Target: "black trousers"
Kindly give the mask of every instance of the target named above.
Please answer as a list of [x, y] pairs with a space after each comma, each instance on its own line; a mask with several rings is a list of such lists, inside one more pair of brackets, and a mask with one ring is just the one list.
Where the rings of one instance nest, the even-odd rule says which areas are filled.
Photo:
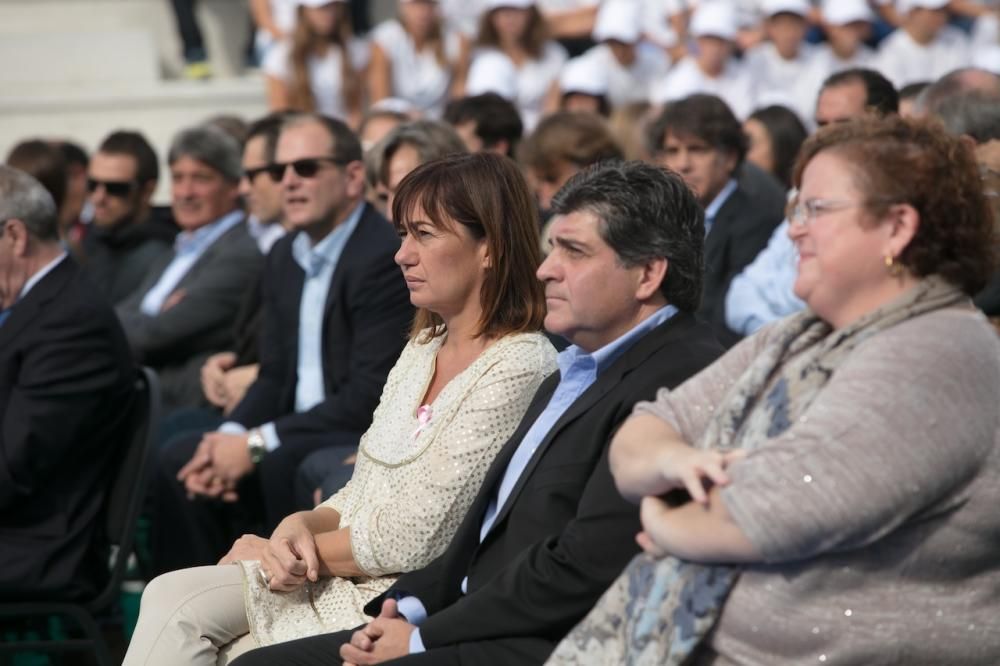
[[[556, 646], [552, 643], [542, 639], [525, 637], [466, 643], [432, 649], [426, 652], [403, 657], [382, 663], [393, 666], [490, 666], [494, 665], [529, 666], [533, 664], [543, 664]], [[256, 649], [244, 654], [232, 662], [232, 666], [271, 666], [278, 663], [284, 666], [338, 666], [343, 663], [339, 655], [340, 647], [350, 641], [354, 629], [296, 640]]]
[[176, 477], [180, 469], [191, 459], [202, 437], [202, 432], [179, 434], [158, 451], [152, 482], [153, 502], [151, 526], [152, 566], [155, 574], [189, 567], [215, 564], [242, 534], [251, 533], [267, 537], [284, 517], [296, 511], [313, 508], [312, 503], [302, 504], [296, 499], [294, 482], [298, 468], [305, 457], [325, 444], [356, 447], [360, 437], [359, 433], [330, 433], [329, 438], [317, 443], [314, 437], [303, 443], [287, 442], [265, 456], [254, 472], [243, 479], [236, 488], [240, 500], [231, 503], [204, 497], [189, 499], [185, 487]]
[[183, 53], [186, 63], [195, 62], [207, 60], [202, 34], [196, 19], [194, 4], [196, 0], [172, 0], [172, 6], [174, 11], [178, 32], [182, 43]]

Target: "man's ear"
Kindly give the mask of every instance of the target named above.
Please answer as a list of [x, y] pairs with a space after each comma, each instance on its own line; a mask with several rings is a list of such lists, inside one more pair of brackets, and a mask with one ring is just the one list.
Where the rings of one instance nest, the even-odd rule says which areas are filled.
[[6, 241], [11, 245], [13, 255], [20, 258], [26, 256], [28, 250], [29, 238], [26, 226], [22, 220], [18, 218], [10, 218], [6, 222], [2, 239]]
[[150, 205], [151, 200], [157, 186], [157, 180], [150, 180], [140, 186], [139, 193], [139, 201], [141, 205], [146, 206]]
[[657, 257], [648, 261], [641, 266], [641, 271], [635, 293], [637, 300], [644, 301], [651, 299], [658, 293], [667, 273], [669, 261], [663, 257]]

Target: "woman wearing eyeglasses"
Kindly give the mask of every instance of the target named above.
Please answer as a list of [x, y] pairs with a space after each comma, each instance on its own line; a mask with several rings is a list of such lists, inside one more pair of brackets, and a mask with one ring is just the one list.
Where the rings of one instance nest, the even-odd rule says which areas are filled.
[[400, 573], [425, 566], [444, 550], [465, 514], [494, 456], [516, 427], [541, 381], [555, 369], [555, 351], [539, 331], [545, 310], [542, 287], [533, 274], [539, 262], [536, 213], [525, 183], [514, 162], [499, 156], [480, 154], [450, 157], [420, 166], [401, 183], [394, 204], [394, 220], [403, 242], [395, 258], [418, 311], [411, 338], [389, 376], [371, 426], [361, 440], [354, 475], [346, 487], [313, 510], [293, 514], [280, 523], [269, 540], [251, 536], [242, 537], [218, 566], [183, 570], [161, 576], [149, 584], [125, 664], [215, 664], [221, 648], [231, 658], [253, 647], [355, 626], [368, 620], [362, 607], [390, 586]]
[[[549, 663], [631, 663], [710, 664], [1000, 664], [1000, 416], [1000, 341], [969, 300], [991, 273], [996, 237], [972, 152], [937, 126], [893, 118], [857, 121], [824, 128], [805, 143], [793, 178], [800, 191], [789, 229], [800, 255], [795, 291], [809, 309], [761, 330], [686, 384], [638, 406], [611, 444], [610, 463], [619, 490], [641, 504], [642, 531], [636, 539], [646, 552], [633, 561], [587, 619], [559, 646]], [[601, 633], [615, 612], [628, 617], [615, 634]]]
[[266, 77], [269, 106], [273, 110], [315, 111], [344, 121], [354, 127], [360, 122], [362, 106], [362, 87], [359, 83], [368, 64], [369, 51], [366, 42], [353, 36], [348, 3], [344, 0], [295, 0], [297, 4], [296, 23], [289, 39], [278, 43], [268, 51], [262, 64]]

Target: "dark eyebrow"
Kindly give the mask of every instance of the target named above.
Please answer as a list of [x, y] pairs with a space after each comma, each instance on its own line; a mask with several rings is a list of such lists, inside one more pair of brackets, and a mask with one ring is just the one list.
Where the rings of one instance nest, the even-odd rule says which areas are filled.
[[550, 245], [558, 245], [569, 250], [585, 252], [590, 250], [589, 246], [585, 243], [562, 237], [550, 237]]

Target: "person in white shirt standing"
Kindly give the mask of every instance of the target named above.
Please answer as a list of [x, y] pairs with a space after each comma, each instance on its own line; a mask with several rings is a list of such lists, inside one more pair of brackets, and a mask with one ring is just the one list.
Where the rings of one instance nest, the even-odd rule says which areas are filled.
[[369, 102], [373, 105], [389, 98], [402, 101], [395, 106], [414, 110], [433, 118], [439, 118], [447, 100], [456, 64], [462, 49], [462, 38], [457, 34], [445, 30], [438, 3], [433, 0], [398, 0], [398, 19], [390, 19], [377, 26], [371, 33], [371, 58], [368, 72]]
[[902, 19], [902, 26], [882, 42], [875, 65], [898, 89], [910, 83], [936, 79], [951, 71], [970, 64], [971, 55], [967, 37], [958, 29], [947, 25], [948, 17], [948, 0], [898, 0], [897, 10]]
[[266, 76], [268, 100], [271, 110], [315, 111], [356, 124], [360, 121], [362, 92], [359, 75], [367, 65], [369, 51], [364, 41], [354, 37], [352, 33], [348, 4], [341, 0], [297, 0], [296, 23], [290, 36], [270, 49], [264, 59], [263, 68]]
[[[487, 0], [472, 51], [468, 59], [470, 63], [468, 81], [461, 73], [452, 93], [458, 97], [492, 91], [507, 97], [492, 81], [496, 76], [493, 71], [513, 71], [517, 90], [510, 99], [517, 105], [526, 129], [532, 129], [541, 117], [547, 96], [568, 56], [566, 50], [557, 42], [549, 38], [549, 28], [534, 0]], [[500, 61], [488, 67], [477, 65], [477, 61], [485, 58], [489, 61]]]
[[696, 53], [683, 58], [673, 68], [650, 92], [650, 101], [654, 104], [660, 104], [684, 98], [697, 93], [713, 94], [722, 98], [739, 119], [745, 119], [756, 106], [756, 83], [747, 68], [734, 57], [736, 38], [739, 26], [735, 9], [730, 3], [715, 0], [700, 3], [690, 19], [689, 34], [695, 39]]
[[651, 87], [668, 73], [670, 63], [664, 51], [656, 45], [642, 41], [642, 6], [635, 0], [606, 0], [600, 8], [592, 37], [598, 44], [583, 55], [594, 77], [608, 82], [607, 95], [611, 106], [618, 107], [629, 103], [647, 101]]
[[758, 93], [757, 105], [780, 104], [793, 109], [803, 118], [809, 118], [816, 91], [804, 84], [815, 56], [815, 47], [805, 42], [805, 36], [809, 28], [808, 17], [811, 5], [805, 0], [762, 0], [761, 8], [765, 15], [764, 28], [768, 40], [749, 50], [746, 55], [746, 63], [754, 78]]

